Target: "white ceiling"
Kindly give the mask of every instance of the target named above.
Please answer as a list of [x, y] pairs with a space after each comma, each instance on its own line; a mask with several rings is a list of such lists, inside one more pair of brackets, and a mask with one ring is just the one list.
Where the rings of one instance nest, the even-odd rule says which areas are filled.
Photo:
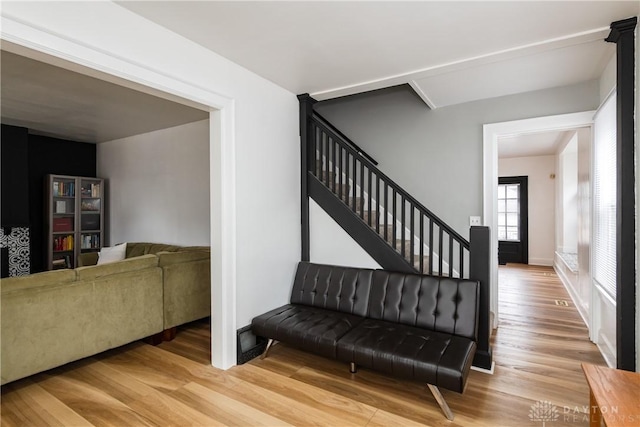
[[507, 136], [498, 138], [498, 158], [504, 158], [525, 157], [534, 156], [555, 155], [561, 142], [565, 140], [566, 136], [570, 131], [552, 131], [546, 132]]
[[131, 89], [11, 53], [4, 51], [0, 52], [1, 75], [1, 123], [29, 128], [34, 133], [82, 142], [104, 142], [167, 128], [208, 118], [208, 113]]
[[[639, 1], [458, 2], [436, 1], [411, 2], [387, 1], [324, 2], [222, 1], [122, 1], [119, 5], [202, 45], [297, 94], [308, 93], [321, 100], [408, 83], [431, 109], [486, 98], [577, 83], [598, 78], [614, 52], [614, 45], [604, 42], [610, 22], [639, 14]], [[207, 114], [199, 110], [47, 64], [2, 52], [2, 122], [27, 127], [44, 134], [88, 142], [107, 141], [206, 118]]]
[[337, 2], [207, 1], [122, 1], [120, 5], [206, 47], [297, 94], [308, 93], [320, 100], [401, 84], [410, 84], [431, 108], [516, 93], [577, 83], [597, 78], [614, 52], [614, 45], [604, 42], [610, 22], [637, 15], [640, 9], [637, 1], [570, 1], [496, 2], [420, 1], [416, 2], [378, 1]]

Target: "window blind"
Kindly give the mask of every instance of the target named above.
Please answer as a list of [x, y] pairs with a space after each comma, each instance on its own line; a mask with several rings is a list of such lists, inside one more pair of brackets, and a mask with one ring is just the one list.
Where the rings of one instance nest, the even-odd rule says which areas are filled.
[[616, 193], [617, 188], [616, 179], [617, 174], [616, 155], [616, 95], [615, 90], [602, 105], [597, 112], [594, 119], [594, 151], [593, 202], [594, 206], [593, 219], [594, 223], [593, 236], [593, 279], [615, 300], [616, 294]]

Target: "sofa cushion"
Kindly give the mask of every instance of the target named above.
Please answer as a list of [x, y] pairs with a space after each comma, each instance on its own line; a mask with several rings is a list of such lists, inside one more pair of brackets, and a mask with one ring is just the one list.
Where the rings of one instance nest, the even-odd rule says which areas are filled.
[[300, 304], [358, 315], [364, 317], [366, 315], [367, 307], [372, 281], [373, 270], [351, 268], [313, 264], [306, 262], [300, 262], [296, 273], [290, 302], [294, 304]]
[[337, 358], [346, 362], [354, 362], [359, 365], [393, 375], [440, 386], [455, 391], [462, 392], [475, 353], [476, 343], [470, 339], [428, 330], [422, 328], [378, 320], [366, 319], [342, 337], [337, 344]]
[[356, 325], [363, 321], [362, 317], [350, 314], [301, 305], [286, 305], [275, 309], [253, 319], [252, 328], [254, 334], [285, 342], [319, 355], [335, 358], [336, 341]]
[[479, 298], [479, 285], [477, 281], [411, 274], [397, 273], [380, 270], [376, 270], [373, 275], [373, 282], [369, 304], [368, 318], [384, 320], [446, 333], [477, 340], [477, 313], [476, 309]]
[[81, 267], [76, 268], [78, 280], [91, 280], [109, 275], [144, 269], [148, 268], [157, 267], [158, 263], [158, 257], [150, 254], [124, 260], [117, 262], [100, 265]]
[[[163, 294], [162, 271], [159, 267], [134, 270], [121, 274], [105, 275], [94, 280], [94, 295], [95, 301], [100, 302], [95, 305], [92, 316], [96, 329], [91, 338], [96, 353], [122, 345], [161, 332], [163, 328]], [[125, 260], [116, 264], [126, 264], [129, 260]], [[148, 257], [155, 257], [152, 255], [135, 258], [137, 259]]]

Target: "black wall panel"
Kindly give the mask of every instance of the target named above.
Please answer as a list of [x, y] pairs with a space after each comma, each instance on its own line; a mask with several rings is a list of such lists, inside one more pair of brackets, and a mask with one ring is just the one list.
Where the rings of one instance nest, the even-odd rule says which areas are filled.
[[44, 217], [45, 175], [50, 174], [96, 177], [96, 144], [83, 143], [36, 135], [29, 135], [29, 165], [28, 170], [31, 237], [32, 272], [42, 271], [45, 264], [44, 260], [45, 256], [44, 247], [46, 240], [44, 234]]
[[21, 226], [29, 226], [29, 197], [28, 174], [28, 129], [20, 127], [2, 125], [0, 135], [1, 141], [0, 145], [1, 195], [0, 206], [1, 204], [0, 219], [1, 225], [6, 227]]
[[31, 272], [38, 272], [44, 269], [45, 246], [44, 225], [45, 215], [44, 211], [45, 175], [50, 174], [96, 177], [96, 144], [76, 142], [54, 138], [29, 134], [28, 129], [3, 124], [1, 130], [1, 147], [0, 151], [1, 163], [1, 226], [22, 226], [30, 228], [31, 244]]

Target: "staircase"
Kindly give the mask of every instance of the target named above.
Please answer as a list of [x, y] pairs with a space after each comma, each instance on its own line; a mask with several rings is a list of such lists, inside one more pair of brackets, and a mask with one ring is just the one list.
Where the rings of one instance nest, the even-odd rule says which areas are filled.
[[[393, 269], [400, 267], [403, 271], [462, 278], [469, 269], [469, 242], [451, 228], [378, 169], [374, 160], [317, 113], [313, 113], [308, 124], [311, 137], [309, 143], [309, 179], [313, 184], [320, 183], [358, 219], [383, 243], [389, 246], [395, 253], [382, 256], [371, 253], [366, 244], [360, 243], [358, 236], [353, 236], [383, 267], [388, 268], [389, 258], [397, 258], [392, 264]], [[334, 218], [340, 225], [345, 218]], [[342, 217], [349, 214], [343, 209]], [[310, 196], [315, 199], [313, 191]]]
[[480, 282], [480, 304], [477, 352], [473, 364], [479, 368], [492, 369], [492, 358], [490, 344], [491, 329], [490, 316], [490, 240], [488, 227], [471, 227], [469, 242], [377, 168], [378, 163], [369, 155], [313, 109], [314, 99], [306, 94], [298, 96], [300, 103], [301, 161], [301, 207], [302, 261], [310, 261], [309, 226], [309, 200], [313, 199], [338, 224], [385, 270], [407, 273], [419, 273], [445, 277], [471, 278]]
[[[327, 159], [318, 151], [314, 174], [330, 191], [350, 209], [355, 208], [354, 212], [361, 220], [394, 249], [419, 272], [426, 274], [434, 273], [429, 271], [429, 255], [420, 254], [420, 249], [416, 250], [415, 245], [420, 245], [419, 239], [414, 237], [415, 241], [401, 237], [402, 232], [398, 233], [391, 221], [385, 222], [384, 214], [386, 210], [383, 205], [378, 205], [377, 200], [372, 200], [373, 208], [369, 209], [369, 202], [367, 191], [364, 198], [357, 195], [354, 199], [352, 190], [354, 186], [352, 181], [345, 184], [341, 183], [337, 173], [341, 173], [339, 165], [335, 165], [339, 172], [334, 171], [334, 166], [329, 162], [330, 172], [326, 172]], [[403, 227], [399, 222], [395, 227]], [[358, 188], [354, 193], [358, 194]], [[443, 275], [447, 275], [446, 270]]]

